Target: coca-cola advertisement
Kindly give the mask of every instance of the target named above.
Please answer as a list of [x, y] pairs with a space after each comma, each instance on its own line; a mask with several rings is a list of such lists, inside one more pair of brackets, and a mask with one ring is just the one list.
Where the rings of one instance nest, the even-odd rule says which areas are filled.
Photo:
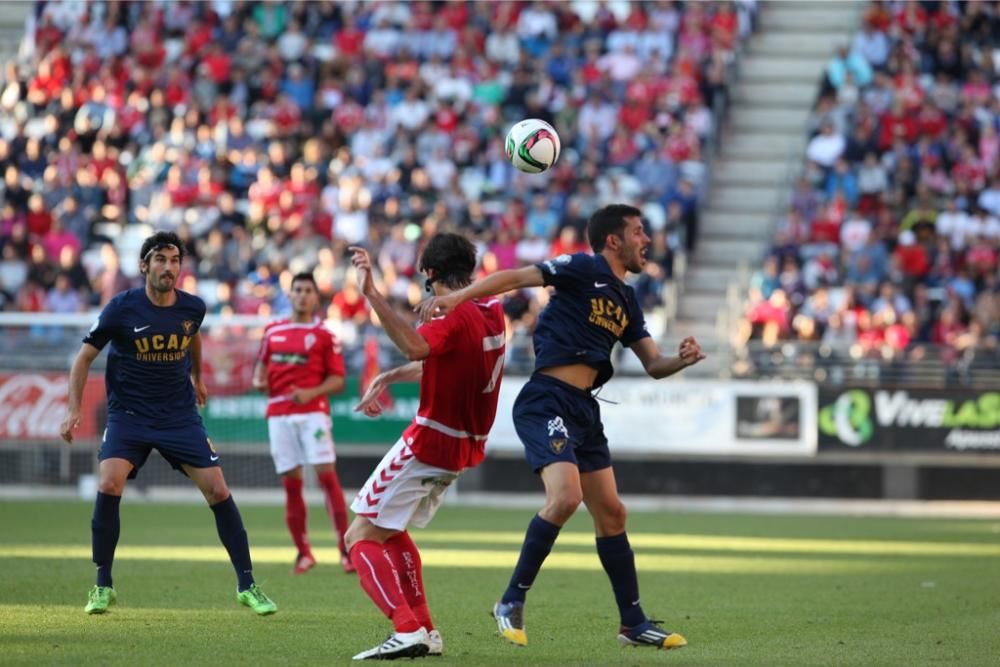
[[[55, 441], [60, 439], [59, 428], [67, 410], [69, 377], [67, 373], [0, 373], [0, 440], [34, 440]], [[74, 435], [79, 439], [90, 439], [98, 436], [98, 410], [102, 408], [105, 398], [104, 380], [102, 375], [88, 378], [81, 408], [81, 423]]]

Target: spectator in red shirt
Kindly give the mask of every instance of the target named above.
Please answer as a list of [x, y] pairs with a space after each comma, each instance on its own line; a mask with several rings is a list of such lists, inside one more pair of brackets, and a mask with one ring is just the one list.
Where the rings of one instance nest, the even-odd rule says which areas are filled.
[[560, 231], [558, 236], [551, 246], [550, 253], [550, 257], [557, 257], [561, 255], [569, 255], [579, 253], [592, 253], [589, 245], [580, 238], [579, 230], [574, 225], [564, 225]]
[[365, 33], [358, 29], [356, 25], [356, 21], [353, 15], [349, 15], [345, 18], [344, 25], [340, 31], [335, 34], [334, 43], [340, 55], [349, 60], [357, 58], [361, 53], [365, 37]]
[[39, 239], [45, 236], [49, 233], [52, 223], [52, 216], [50, 211], [46, 209], [43, 197], [39, 194], [32, 194], [28, 200], [28, 209], [26, 217], [27, 227], [29, 234]]
[[985, 236], [979, 235], [974, 240], [966, 252], [965, 257], [965, 264], [973, 278], [982, 280], [996, 272], [998, 260], [996, 247]]
[[202, 61], [203, 64], [207, 69], [209, 76], [216, 84], [221, 85], [225, 83], [230, 79], [232, 63], [230, 56], [224, 52], [220, 44], [213, 42], [207, 46], [207, 51]]
[[943, 309], [938, 320], [932, 328], [931, 337], [931, 342], [945, 345], [954, 346], [958, 337], [965, 332], [966, 328], [962, 323], [958, 312], [955, 306], [950, 305]]
[[881, 151], [889, 150], [897, 138], [903, 138], [909, 145], [916, 141], [920, 129], [916, 117], [906, 111], [902, 100], [897, 98], [893, 105], [892, 109], [880, 118], [880, 126], [878, 138], [878, 146]]
[[262, 206], [266, 212], [276, 208], [281, 193], [284, 188], [284, 184], [274, 176], [273, 172], [270, 168], [265, 166], [259, 170], [256, 182], [251, 185], [249, 191], [249, 199], [251, 204], [256, 203]]
[[165, 190], [169, 194], [172, 206], [180, 208], [191, 206], [194, 202], [197, 190], [196, 186], [186, 181], [184, 177], [184, 173], [179, 165], [175, 165], [169, 169], [165, 186]]
[[201, 56], [213, 39], [213, 29], [210, 24], [196, 18], [187, 28], [186, 33], [186, 54], [196, 59]]
[[363, 327], [368, 320], [368, 306], [355, 281], [349, 279], [344, 281], [342, 289], [333, 297], [330, 308], [330, 313], [337, 319], [344, 322], [353, 322], [358, 328]]
[[924, 245], [916, 242], [916, 234], [911, 230], [906, 230], [900, 233], [897, 246], [893, 254], [893, 259], [903, 276], [910, 284], [925, 277], [928, 273], [930, 268], [930, 258]]
[[60, 257], [64, 248], [68, 248], [72, 249], [74, 255], [78, 255], [81, 250], [81, 240], [72, 232], [65, 229], [59, 218], [53, 218], [49, 231], [42, 237], [41, 242], [45, 250], [46, 256], [53, 259]]

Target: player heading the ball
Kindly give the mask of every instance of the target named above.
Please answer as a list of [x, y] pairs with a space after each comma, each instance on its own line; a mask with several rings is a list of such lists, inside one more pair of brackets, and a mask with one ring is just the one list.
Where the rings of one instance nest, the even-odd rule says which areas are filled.
[[637, 208], [617, 203], [596, 210], [587, 223], [588, 240], [595, 254], [563, 255], [526, 268], [499, 271], [463, 289], [434, 297], [417, 307], [423, 321], [449, 313], [468, 301], [527, 287], [552, 286], [556, 290], [540, 315], [532, 340], [536, 356], [535, 371], [514, 402], [513, 420], [531, 469], [541, 476], [546, 492], [546, 504], [530, 522], [514, 572], [493, 612], [500, 634], [514, 644], [527, 645], [523, 614], [526, 596], [561, 529], [583, 501], [594, 519], [598, 555], [610, 580], [621, 619], [617, 638], [621, 645], [673, 648], [687, 644], [682, 635], [665, 631], [647, 617], [641, 606], [634, 557], [626, 532], [625, 509], [618, 492], [598, 403], [591, 394], [612, 377], [611, 351], [617, 341], [634, 352], [651, 378], [665, 378], [705, 358], [693, 337], [681, 341], [678, 357], [664, 357], [644, 326], [643, 314], [631, 286], [624, 282], [627, 272], [639, 273], [643, 270], [650, 241]]

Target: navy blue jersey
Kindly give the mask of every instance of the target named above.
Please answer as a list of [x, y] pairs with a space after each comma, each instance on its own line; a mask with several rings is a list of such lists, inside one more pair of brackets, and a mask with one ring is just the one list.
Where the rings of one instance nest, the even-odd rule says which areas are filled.
[[555, 286], [555, 292], [541, 314], [533, 336], [536, 369], [578, 363], [588, 364], [599, 371], [593, 387], [599, 387], [609, 380], [613, 374], [610, 356], [614, 344], [619, 341], [626, 347], [647, 336], [643, 314], [632, 287], [617, 278], [603, 256], [578, 253], [559, 257], [538, 264], [545, 286]]
[[111, 342], [106, 372], [109, 417], [124, 417], [139, 422], [163, 427], [181, 425], [195, 419], [200, 421], [191, 376], [192, 365], [190, 347], [194, 336], [198, 333], [206, 312], [205, 302], [197, 296], [178, 290], [176, 304], [166, 307], [155, 306], [141, 287], [120, 293], [110, 300], [83, 341], [99, 349]]

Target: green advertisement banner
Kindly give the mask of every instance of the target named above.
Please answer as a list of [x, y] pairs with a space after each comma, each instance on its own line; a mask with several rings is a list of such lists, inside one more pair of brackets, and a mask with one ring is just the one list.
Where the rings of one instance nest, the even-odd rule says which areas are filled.
[[[395, 442], [415, 416], [419, 402], [419, 383], [404, 383], [391, 385], [392, 405], [387, 407], [381, 416], [373, 419], [353, 410], [359, 399], [359, 377], [348, 377], [344, 393], [330, 397], [331, 414], [333, 421], [333, 436], [336, 444], [367, 444], [385, 446]], [[268, 435], [265, 417], [267, 397], [259, 392], [224, 396], [210, 396], [202, 415], [209, 436], [215, 441], [268, 446]]]

